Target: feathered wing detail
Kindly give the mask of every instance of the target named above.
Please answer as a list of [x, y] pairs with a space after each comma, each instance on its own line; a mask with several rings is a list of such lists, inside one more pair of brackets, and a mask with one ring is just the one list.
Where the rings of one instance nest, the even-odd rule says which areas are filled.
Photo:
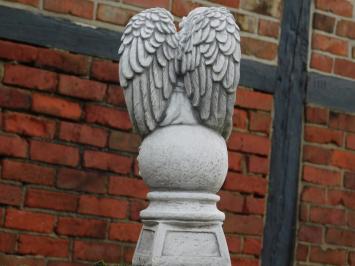
[[128, 111], [136, 131], [143, 136], [147, 135], [154, 130], [163, 119], [170, 98], [176, 81], [175, 59], [176, 57], [178, 44], [175, 27], [172, 16], [167, 10], [160, 8], [152, 8], [144, 11], [136, 15], [130, 20], [125, 29], [122, 38], [122, 43], [119, 50], [120, 60], [120, 83], [123, 88]]
[[185, 20], [181, 24], [182, 28], [180, 34], [180, 46], [183, 51], [181, 61], [181, 71], [184, 76], [184, 80], [186, 91], [194, 108], [199, 113], [202, 124], [215, 130], [221, 134], [226, 140], [229, 136], [232, 128], [232, 119], [237, 88], [239, 81], [240, 71], [240, 61], [241, 57], [239, 27], [236, 25], [235, 20], [231, 13], [225, 8], [212, 7], [210, 8], [198, 8], [192, 11]]

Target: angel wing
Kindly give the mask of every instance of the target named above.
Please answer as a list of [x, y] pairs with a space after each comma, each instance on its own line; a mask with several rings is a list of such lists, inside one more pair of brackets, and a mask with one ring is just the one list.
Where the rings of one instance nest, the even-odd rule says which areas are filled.
[[143, 136], [147, 135], [156, 128], [159, 123], [163, 120], [166, 109], [176, 81], [175, 60], [178, 43], [176, 35], [176, 29], [174, 24], [172, 15], [166, 10], [161, 8], [148, 9], [134, 16], [127, 25], [122, 36], [122, 43], [119, 50], [120, 60], [120, 84], [124, 89], [124, 93], [127, 106], [134, 129]]
[[226, 140], [229, 136], [232, 128], [232, 118], [236, 96], [236, 90], [239, 82], [240, 60], [241, 56], [239, 28], [236, 24], [233, 16], [227, 9], [215, 7], [208, 8], [203, 7], [193, 10], [181, 24], [181, 46], [183, 50], [181, 61], [181, 72], [184, 76], [184, 84], [192, 105], [199, 114], [201, 120], [204, 125], [213, 129], [220, 133]]

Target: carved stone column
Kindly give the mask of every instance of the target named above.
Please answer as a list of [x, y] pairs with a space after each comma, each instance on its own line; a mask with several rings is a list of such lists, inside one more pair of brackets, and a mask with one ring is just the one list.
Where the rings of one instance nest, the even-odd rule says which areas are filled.
[[147, 195], [150, 202], [149, 207], [141, 212], [141, 217], [144, 224], [133, 260], [133, 265], [230, 265], [229, 253], [222, 228], [224, 214], [216, 208], [216, 204], [220, 197], [215, 194], [223, 184], [226, 175], [228, 166], [227, 151], [224, 139], [212, 130], [199, 125], [173, 125], [157, 130], [143, 141], [138, 158], [141, 175], [152, 191]]
[[224, 182], [228, 168], [228, 157], [226, 141], [230, 134], [237, 86], [239, 81], [240, 49], [239, 29], [232, 16], [226, 8], [196, 8], [180, 24], [181, 32], [176, 32], [172, 16], [168, 11], [158, 8], [146, 10], [134, 16], [125, 29], [120, 50], [120, 82], [124, 89], [127, 106], [134, 128], [142, 135], [143, 139], [138, 158], [140, 174], [150, 189], [148, 195], [149, 207], [141, 212], [143, 226], [133, 259], [133, 265], [171, 266], [176, 265], [186, 266], [199, 265], [227, 266], [231, 264], [228, 250], [222, 227], [225, 216], [215, 207], [220, 198], [216, 194]]

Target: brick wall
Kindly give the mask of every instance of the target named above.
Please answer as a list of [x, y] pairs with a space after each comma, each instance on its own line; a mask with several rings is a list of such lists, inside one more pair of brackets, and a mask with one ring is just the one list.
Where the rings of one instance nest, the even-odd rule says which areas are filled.
[[[129, 263], [140, 231], [139, 211], [147, 205], [145, 198], [147, 188], [138, 176], [137, 164], [135, 159], [140, 140], [131, 130], [131, 125], [125, 107], [122, 91], [118, 84], [118, 63], [52, 49], [43, 48], [0, 40], [0, 157], [1, 161], [0, 182], [0, 265], [57, 266], [69, 266], [92, 265], [95, 260], [103, 259], [107, 262]], [[234, 120], [235, 127], [229, 142], [230, 170], [222, 191], [219, 208], [226, 212], [227, 218], [224, 227], [233, 261], [238, 265], [259, 265], [266, 201], [273, 100], [271, 95], [239, 87]]]
[[355, 0], [314, 0], [313, 26], [312, 41], [312, 52], [310, 60], [310, 67], [315, 70], [325, 73], [331, 73], [334, 75], [355, 79]]
[[303, 164], [302, 179], [300, 183], [300, 197], [299, 220], [297, 234], [297, 265], [351, 265], [355, 265], [355, 145], [355, 114], [346, 114], [315, 106], [308, 106], [306, 112], [306, 122], [304, 128]]
[[86, 24], [108, 28], [119, 31], [125, 26], [130, 18], [135, 14], [143, 9], [157, 6], [166, 8], [175, 16], [176, 22], [180, 21], [182, 16], [186, 16], [190, 10], [198, 6], [210, 6], [223, 5], [229, 8], [236, 17], [242, 32], [242, 49], [245, 56], [273, 64], [277, 63], [277, 41], [279, 37], [282, 0], [212, 0], [208, 1], [204, 0], [78, 0], [0, 0], [0, 4], [23, 9], [27, 9], [47, 15], [61, 17]]

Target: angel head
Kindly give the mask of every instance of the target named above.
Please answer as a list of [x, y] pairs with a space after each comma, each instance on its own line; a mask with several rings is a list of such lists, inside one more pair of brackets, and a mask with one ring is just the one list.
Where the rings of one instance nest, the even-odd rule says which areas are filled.
[[172, 15], [167, 11], [160, 8], [148, 9], [134, 16], [125, 28], [122, 38], [122, 43], [119, 51], [120, 57], [120, 83], [124, 90], [128, 110], [135, 129], [144, 137], [159, 127], [167, 126], [173, 124], [188, 124], [195, 123], [210, 128], [220, 134], [226, 139], [229, 137], [232, 127], [232, 119], [237, 87], [239, 80], [240, 58], [241, 58], [239, 29], [232, 14], [226, 8], [214, 7], [202, 7], [194, 9], [180, 24], [181, 31], [177, 34]]

